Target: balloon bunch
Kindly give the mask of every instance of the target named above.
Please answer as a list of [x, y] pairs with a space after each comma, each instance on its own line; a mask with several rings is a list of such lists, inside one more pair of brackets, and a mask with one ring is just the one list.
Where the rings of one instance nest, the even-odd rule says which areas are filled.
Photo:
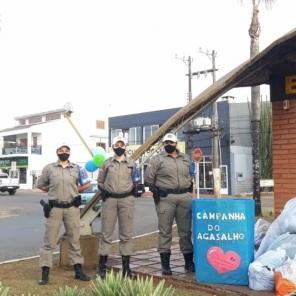
[[102, 147], [97, 147], [93, 149], [92, 148], [93, 159], [86, 162], [85, 165], [85, 169], [89, 172], [93, 172], [102, 166], [107, 157], [106, 152]]

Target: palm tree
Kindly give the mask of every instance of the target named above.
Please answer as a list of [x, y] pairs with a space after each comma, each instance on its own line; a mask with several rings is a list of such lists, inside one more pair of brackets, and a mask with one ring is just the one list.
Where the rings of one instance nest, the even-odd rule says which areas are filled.
[[[260, 108], [261, 104], [260, 99], [260, 86], [253, 86], [251, 89], [251, 119], [252, 141], [253, 170], [253, 194], [255, 202], [255, 212], [256, 216], [262, 215], [261, 208], [260, 185], [260, 156], [259, 152], [260, 142]], [[259, 6], [262, 0], [252, 0], [252, 18], [251, 23], [249, 28], [250, 44], [250, 56], [251, 58], [259, 53], [259, 40], [261, 28], [260, 29], [259, 14]], [[264, 2], [267, 7], [271, 5], [275, 0], [264, 0]]]
[[260, 143], [260, 177], [264, 179], [272, 179], [272, 106], [270, 101], [264, 100], [261, 99], [261, 113], [260, 128], [261, 132]]

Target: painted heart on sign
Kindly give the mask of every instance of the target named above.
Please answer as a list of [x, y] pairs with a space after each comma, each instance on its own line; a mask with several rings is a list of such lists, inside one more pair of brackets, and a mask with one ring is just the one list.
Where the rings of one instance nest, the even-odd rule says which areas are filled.
[[214, 268], [218, 273], [224, 273], [235, 270], [239, 267], [240, 263], [240, 257], [236, 252], [232, 251], [228, 251], [224, 253], [223, 249], [219, 247], [212, 247], [208, 249], [207, 254], [207, 258], [209, 262]]

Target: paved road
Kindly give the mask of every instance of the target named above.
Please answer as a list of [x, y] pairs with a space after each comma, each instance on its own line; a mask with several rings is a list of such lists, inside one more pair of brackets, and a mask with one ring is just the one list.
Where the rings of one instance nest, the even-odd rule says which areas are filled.
[[[27, 190], [19, 190], [14, 197], [4, 193], [0, 193], [0, 262], [7, 260], [37, 255], [42, 244], [45, 220], [43, 217], [42, 209], [39, 203], [39, 200], [47, 196], [45, 194], [34, 192]], [[156, 214], [152, 199], [149, 198], [145, 199], [136, 199], [136, 208], [134, 224], [134, 235], [138, 235], [157, 230]], [[94, 223], [93, 228], [94, 232], [100, 232], [100, 219], [97, 219]], [[117, 230], [114, 235], [114, 239], [118, 239]]]

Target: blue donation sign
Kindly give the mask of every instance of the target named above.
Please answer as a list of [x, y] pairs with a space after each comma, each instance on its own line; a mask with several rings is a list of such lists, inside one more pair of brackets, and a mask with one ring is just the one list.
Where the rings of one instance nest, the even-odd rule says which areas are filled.
[[243, 285], [248, 285], [248, 268], [254, 257], [254, 224], [255, 220], [254, 211], [254, 200], [250, 199], [235, 199], [231, 198], [223, 199], [210, 199], [203, 198], [193, 200], [192, 204], [194, 247], [194, 257], [196, 269], [196, 279], [198, 282]]

